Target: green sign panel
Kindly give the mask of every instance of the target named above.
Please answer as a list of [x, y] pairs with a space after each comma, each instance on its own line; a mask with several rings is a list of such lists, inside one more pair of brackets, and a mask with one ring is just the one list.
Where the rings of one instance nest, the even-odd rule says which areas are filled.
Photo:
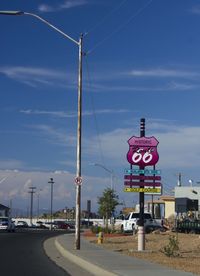
[[159, 175], [161, 174], [161, 170], [145, 169], [144, 170], [138, 169], [125, 169], [125, 174], [137, 174], [152, 175]]

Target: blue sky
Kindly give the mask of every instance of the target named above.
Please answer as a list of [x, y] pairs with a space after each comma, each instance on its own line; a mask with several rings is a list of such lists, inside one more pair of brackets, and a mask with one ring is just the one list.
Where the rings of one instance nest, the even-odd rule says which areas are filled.
[[[115, 176], [113, 184], [122, 201], [128, 206], [138, 201], [138, 194], [123, 193], [123, 172], [129, 165], [126, 159], [128, 148], [127, 140], [134, 135], [139, 136], [139, 122], [142, 117], [146, 117], [146, 136], [155, 136], [159, 141], [158, 149], [160, 157], [158, 168], [162, 170], [164, 194], [172, 194], [177, 181], [177, 173], [182, 172], [183, 182], [187, 185], [189, 178], [199, 182], [200, 148], [200, 122], [199, 118], [200, 84], [200, 1], [170, 0], [166, 1], [152, 0], [100, 0], [37, 1], [15, 1], [1, 3], [0, 10], [21, 10], [39, 15], [75, 39], [79, 39], [80, 33], [84, 34], [84, 51], [86, 55], [83, 59], [83, 124], [82, 169], [83, 182], [82, 189], [82, 209], [86, 208], [86, 201], [92, 198], [92, 209], [97, 210], [96, 198], [101, 195], [104, 188], [110, 186], [110, 174], [100, 166], [94, 166], [95, 162], [113, 171]], [[32, 16], [0, 16], [1, 49], [0, 54], [0, 82], [1, 86], [0, 117], [0, 186], [0, 201], [4, 204], [9, 204], [11, 198], [14, 208], [27, 209], [29, 205], [28, 186], [34, 185], [40, 193], [41, 209], [48, 209], [50, 204], [50, 189], [48, 181], [51, 176], [55, 179], [54, 200], [54, 209], [75, 206], [75, 193], [74, 180], [76, 172], [76, 155], [78, 46]]]

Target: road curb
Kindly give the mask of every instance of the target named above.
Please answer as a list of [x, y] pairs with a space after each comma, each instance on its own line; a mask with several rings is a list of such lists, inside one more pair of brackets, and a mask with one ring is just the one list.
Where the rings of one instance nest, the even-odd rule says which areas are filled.
[[118, 274], [115, 274], [104, 269], [96, 265], [92, 264], [88, 261], [87, 261], [76, 255], [68, 251], [59, 243], [58, 238], [55, 238], [55, 245], [57, 249], [63, 257], [67, 258], [68, 259], [72, 262], [79, 266], [80, 266], [84, 269], [96, 276], [103, 276], [101, 275], [108, 276], [115, 276]]

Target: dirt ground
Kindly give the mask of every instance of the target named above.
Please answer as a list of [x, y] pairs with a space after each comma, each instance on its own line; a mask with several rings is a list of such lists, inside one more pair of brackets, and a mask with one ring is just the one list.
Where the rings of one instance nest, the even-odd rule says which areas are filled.
[[[190, 272], [200, 276], [200, 234], [188, 234], [168, 232], [161, 233], [156, 232], [149, 234], [145, 234], [145, 252], [137, 252], [138, 244], [138, 240], [137, 235], [112, 235], [112, 234], [104, 236], [103, 244], [98, 244], [110, 250], [118, 251], [123, 254], [135, 257], [144, 259], [180, 270]], [[177, 236], [179, 249], [178, 252], [178, 256], [174, 257], [168, 257], [164, 254], [163, 250], [164, 246], [169, 245], [169, 239], [170, 235]], [[97, 243], [97, 236], [92, 236], [88, 234], [85, 234], [85, 238], [89, 239], [92, 243], [93, 242]]]

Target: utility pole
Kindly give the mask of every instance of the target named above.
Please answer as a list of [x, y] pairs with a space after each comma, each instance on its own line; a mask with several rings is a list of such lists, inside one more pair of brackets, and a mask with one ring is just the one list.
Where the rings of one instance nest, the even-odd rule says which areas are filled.
[[40, 191], [42, 191], [42, 189], [40, 189], [37, 194], [37, 219], [39, 220], [40, 206]]
[[82, 146], [81, 148], [82, 136], [82, 65], [83, 49], [82, 51], [83, 43], [83, 35], [81, 35], [79, 41], [79, 57], [78, 78], [78, 112], [77, 133], [77, 151], [76, 178], [76, 209], [75, 226], [76, 224], [75, 231], [75, 248], [76, 250], [80, 250], [80, 230], [81, 210], [81, 186], [82, 182], [81, 165], [81, 160], [82, 160], [81, 156], [81, 152]]
[[50, 178], [50, 182], [49, 180], [48, 183], [51, 184], [51, 193], [50, 208], [50, 221], [51, 223], [50, 228], [52, 231], [52, 226], [53, 212], [53, 185], [55, 182], [54, 183], [53, 178]]
[[182, 176], [180, 172], [178, 175], [178, 177], [177, 186], [181, 187], [182, 185], [182, 178], [181, 180]]
[[31, 197], [31, 201], [30, 212], [30, 225], [32, 226], [33, 211], [33, 195], [35, 192], [36, 187], [31, 186], [31, 187], [28, 188], [30, 189], [28, 193], [30, 193]]

